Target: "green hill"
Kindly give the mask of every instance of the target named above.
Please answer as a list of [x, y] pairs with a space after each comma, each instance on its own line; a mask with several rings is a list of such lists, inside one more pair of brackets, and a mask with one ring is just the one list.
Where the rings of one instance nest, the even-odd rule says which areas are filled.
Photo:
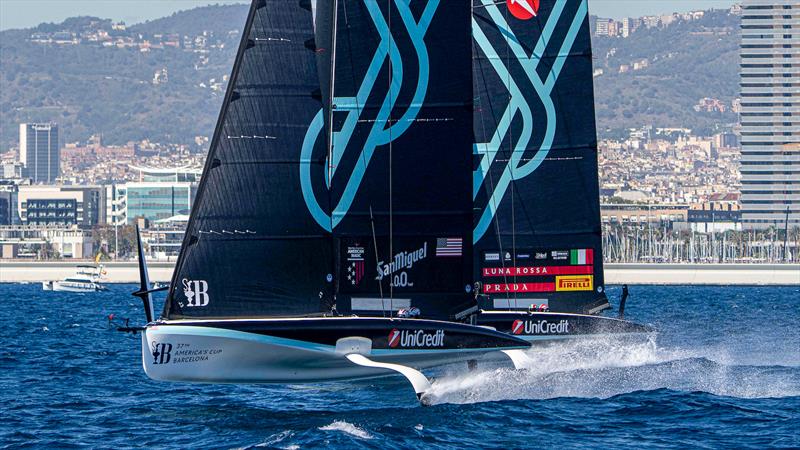
[[[595, 78], [597, 118], [600, 131], [615, 130], [650, 124], [660, 127], [683, 127], [701, 131], [711, 131], [721, 124], [733, 123], [738, 119], [730, 110], [733, 100], [738, 96], [738, 41], [739, 19], [726, 11], [708, 11], [702, 19], [688, 22], [681, 21], [663, 29], [639, 29], [628, 38], [594, 38], [593, 43], [596, 69], [604, 69], [604, 74]], [[727, 107], [727, 112], [696, 112], [693, 107], [705, 97], [720, 99]], [[640, 70], [620, 73], [619, 68], [644, 59], [648, 59], [648, 66]]]
[[[213, 130], [224, 90], [222, 79], [229, 74], [247, 11], [247, 5], [226, 5], [197, 8], [123, 29], [113, 27], [111, 21], [92, 17], [71, 18], [60, 24], [42, 24], [34, 29], [0, 31], [0, 152], [18, 143], [18, 123], [28, 121], [54, 121], [60, 124], [65, 142], [87, 139], [91, 134], [102, 133], [106, 143], [117, 143], [145, 139], [161, 142], [192, 143], [195, 136], [208, 136]], [[719, 124], [736, 121], [734, 114], [697, 112], [692, 107], [703, 97], [718, 98], [729, 105], [737, 94], [737, 70], [738, 18], [723, 11], [714, 11], [699, 20], [674, 24], [664, 29], [640, 29], [629, 38], [594, 38], [595, 64], [605, 72], [595, 79], [598, 123], [602, 135], [613, 135], [626, 128], [650, 124], [660, 127], [685, 127], [709, 131]], [[619, 74], [619, 66], [647, 58], [648, 68]], [[153, 84], [155, 73], [167, 71], [167, 83]], [[79, 39], [79, 44], [50, 42], [72, 38]], [[141, 45], [146, 40], [152, 47], [142, 52]], [[103, 34], [106, 44], [93, 38]]]

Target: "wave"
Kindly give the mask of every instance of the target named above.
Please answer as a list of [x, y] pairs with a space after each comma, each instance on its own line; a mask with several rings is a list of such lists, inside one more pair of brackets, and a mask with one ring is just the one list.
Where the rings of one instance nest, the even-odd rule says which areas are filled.
[[319, 430], [324, 431], [338, 431], [363, 439], [373, 439], [372, 435], [371, 435], [365, 430], [345, 421], [341, 421], [337, 420], [328, 425], [323, 426], [318, 428]]
[[430, 393], [433, 403], [471, 403], [491, 401], [528, 399], [548, 399], [566, 397], [593, 398], [608, 398], [636, 391], [650, 391], [664, 389], [688, 392], [700, 391], [716, 395], [743, 398], [771, 398], [800, 396], [800, 372], [796, 367], [775, 365], [741, 365], [724, 349], [688, 349], [659, 347], [653, 339], [637, 343], [624, 343], [617, 340], [578, 341], [559, 345], [535, 347], [527, 352], [532, 364], [522, 370], [503, 368], [459, 375], [451, 374], [435, 380]]

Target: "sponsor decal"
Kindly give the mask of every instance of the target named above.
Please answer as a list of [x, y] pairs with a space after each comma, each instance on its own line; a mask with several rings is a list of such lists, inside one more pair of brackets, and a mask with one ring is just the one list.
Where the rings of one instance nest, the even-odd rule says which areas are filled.
[[357, 286], [361, 281], [365, 274], [365, 261], [364, 257], [365, 251], [365, 247], [355, 246], [348, 246], [346, 250], [347, 256], [347, 279], [352, 286]]
[[506, 1], [509, 12], [516, 18], [522, 20], [529, 20], [537, 16], [539, 8], [539, 0], [508, 0]]
[[582, 249], [578, 250], [570, 250], [570, 264], [575, 265], [593, 265], [593, 249]]
[[388, 344], [390, 348], [405, 347], [420, 347], [424, 348], [439, 347], [443, 347], [445, 334], [443, 330], [437, 330], [431, 333], [421, 330], [404, 330], [392, 329], [388, 336]]
[[462, 257], [463, 240], [462, 238], [438, 238], [436, 248], [436, 257]]
[[544, 276], [592, 274], [594, 268], [590, 266], [526, 266], [524, 267], [504, 267], [484, 268], [482, 272], [484, 277], [519, 276]]
[[170, 362], [171, 358], [172, 344], [168, 343], [151, 342], [151, 351], [153, 358], [153, 365], [166, 364]]
[[215, 356], [222, 354], [223, 350], [220, 348], [192, 348], [191, 344], [183, 343], [176, 344], [174, 352], [172, 343], [162, 343], [152, 342], [151, 347], [154, 364], [178, 364], [200, 362], [206, 361]]
[[379, 261], [376, 267], [378, 274], [376, 280], [381, 281], [386, 277], [391, 277], [390, 281], [394, 287], [413, 287], [413, 282], [408, 281], [408, 274], [406, 270], [411, 268], [418, 262], [427, 257], [427, 242], [425, 242], [422, 247], [414, 251], [410, 252], [403, 251], [396, 254], [391, 262], [387, 263], [383, 261]]
[[544, 260], [548, 259], [547, 253], [545, 252], [539, 252], [535, 253], [535, 259], [540, 260]]
[[557, 260], [568, 260], [570, 257], [570, 252], [568, 251], [552, 251], [551, 253], [552, 259]]
[[555, 292], [555, 283], [549, 282], [551, 283], [505, 283], [501, 284], [495, 283], [488, 283], [484, 284], [484, 294], [499, 293], [506, 293], [511, 292], [515, 293], [534, 292]]
[[500, 261], [500, 254], [498, 253], [486, 253], [484, 257], [485, 261]]
[[517, 259], [530, 259], [531, 254], [522, 253], [518, 253], [517, 255]]
[[557, 322], [551, 322], [545, 319], [542, 320], [515, 320], [512, 325], [512, 333], [516, 335], [524, 334], [527, 335], [539, 335], [562, 334], [569, 334], [570, 325], [568, 320], [561, 320]]
[[560, 292], [577, 291], [593, 291], [593, 275], [584, 275], [582, 276], [556, 276], [556, 291]]
[[510, 252], [506, 252], [504, 256], [504, 258], [506, 261], [510, 261], [512, 258]]
[[208, 293], [208, 283], [204, 280], [195, 280], [183, 279], [182, 283], [184, 290], [184, 294], [187, 300], [187, 304], [184, 306], [193, 307], [204, 307], [208, 305], [210, 300]]

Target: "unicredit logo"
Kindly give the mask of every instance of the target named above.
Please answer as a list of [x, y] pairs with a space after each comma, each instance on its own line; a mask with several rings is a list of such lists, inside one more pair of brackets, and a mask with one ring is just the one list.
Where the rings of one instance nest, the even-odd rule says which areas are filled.
[[548, 334], [568, 334], [570, 326], [568, 320], [562, 320], [558, 322], [551, 322], [547, 320], [529, 321], [515, 320], [512, 325], [512, 333], [516, 335], [524, 334], [528, 335], [537, 334], [547, 335]]
[[390, 331], [388, 339], [389, 347], [393, 348], [397, 347], [400, 341], [400, 331], [396, 329], [394, 329]]
[[388, 344], [390, 348], [402, 347], [406, 347], [410, 348], [417, 347], [429, 348], [434, 347], [443, 347], [445, 334], [443, 330], [438, 330], [432, 333], [426, 333], [425, 330], [401, 330], [394, 329], [390, 331], [388, 338]]
[[534, 17], [538, 14], [539, 4], [539, 0], [507, 0], [507, 6], [512, 15], [518, 19], [523, 20], [528, 20]]

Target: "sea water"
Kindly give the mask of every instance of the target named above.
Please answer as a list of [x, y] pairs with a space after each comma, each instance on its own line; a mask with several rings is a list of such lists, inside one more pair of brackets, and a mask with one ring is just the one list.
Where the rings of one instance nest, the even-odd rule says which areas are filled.
[[[451, 368], [439, 374], [433, 385], [434, 406], [420, 407], [406, 381], [395, 377], [367, 382], [280, 386], [196, 385], [150, 381], [142, 371], [140, 337], [117, 332], [108, 326], [108, 315], [143, 322], [139, 300], [129, 295], [135, 286], [112, 286], [108, 292], [89, 294], [43, 292], [38, 284], [0, 284], [0, 446], [36, 448], [125, 447], [192, 448], [353, 448], [452, 448], [595, 447], [632, 448], [655, 447], [800, 447], [800, 287], [631, 287], [627, 318], [656, 326], [661, 331], [655, 340], [634, 342], [594, 341], [531, 350], [530, 355], [537, 363], [522, 372], [506, 367], [486, 367], [472, 373]], [[618, 298], [619, 288], [610, 288], [611, 300]]]

